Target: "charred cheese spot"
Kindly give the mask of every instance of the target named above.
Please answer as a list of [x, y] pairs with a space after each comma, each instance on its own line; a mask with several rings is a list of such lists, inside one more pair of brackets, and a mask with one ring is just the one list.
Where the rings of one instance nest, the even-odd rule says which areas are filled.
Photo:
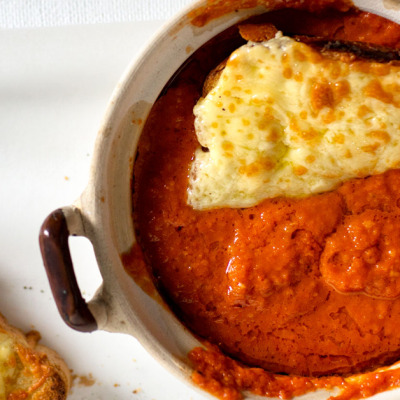
[[293, 73], [293, 70], [289, 67], [285, 67], [287, 68], [284, 68], [283, 72], [283, 76], [287, 79], [293, 78], [292, 77]]
[[188, 203], [196, 209], [206, 209], [224, 207], [248, 207], [256, 205], [264, 199], [283, 196], [300, 197], [332, 190], [348, 179], [381, 173], [400, 163], [400, 143], [398, 131], [400, 124], [400, 66], [367, 61], [356, 61], [345, 54], [338, 58], [328, 58], [305, 44], [279, 34], [273, 39], [260, 43], [249, 43], [233, 52], [215, 87], [194, 108], [196, 133], [201, 146], [209, 148], [209, 152], [197, 151], [191, 166], [188, 191]]
[[394, 97], [392, 93], [387, 91], [383, 88], [382, 83], [377, 79], [373, 79], [366, 85], [363, 91], [365, 95], [365, 96], [374, 98], [384, 103], [391, 104], [395, 105], [397, 108], [397, 105], [395, 101], [394, 102]]
[[364, 104], [363, 104], [359, 106], [358, 113], [358, 117], [362, 118], [366, 116], [368, 114], [372, 112], [372, 110]]

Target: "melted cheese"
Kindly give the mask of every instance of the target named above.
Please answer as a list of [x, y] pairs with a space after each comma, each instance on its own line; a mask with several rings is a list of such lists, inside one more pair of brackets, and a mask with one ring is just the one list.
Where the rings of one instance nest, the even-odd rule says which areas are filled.
[[191, 167], [188, 191], [188, 204], [197, 209], [225, 207], [250, 207], [267, 198], [286, 196], [300, 197], [332, 190], [345, 180], [380, 173], [400, 166], [400, 66], [363, 61], [347, 61], [325, 57], [306, 45], [278, 34], [274, 39], [261, 43], [248, 43], [232, 53], [215, 87], [205, 97], [200, 99], [194, 109], [196, 134], [202, 147], [197, 150]]

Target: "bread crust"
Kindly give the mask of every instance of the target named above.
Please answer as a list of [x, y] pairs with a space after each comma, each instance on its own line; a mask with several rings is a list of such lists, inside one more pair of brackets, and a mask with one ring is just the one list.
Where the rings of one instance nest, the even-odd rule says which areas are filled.
[[40, 339], [40, 335], [37, 331], [33, 331], [26, 334], [9, 324], [4, 316], [0, 314], [0, 334], [5, 335], [12, 340], [12, 349], [15, 355], [18, 367], [18, 374], [25, 379], [16, 379], [8, 385], [6, 385], [6, 399], [15, 400], [23, 399], [28, 400], [62, 400], [66, 399], [71, 385], [71, 375], [68, 367], [61, 357], [53, 350], [37, 343]]
[[[301, 35], [296, 35], [293, 38], [312, 47], [327, 57], [334, 59], [341, 59], [344, 61], [353, 61], [357, 59], [367, 60], [382, 63], [389, 63], [399, 65], [400, 61], [400, 51], [395, 49], [386, 48], [386, 47], [359, 42], [353, 42], [337, 40], [330, 40], [326, 38], [320, 37]], [[256, 24], [248, 23], [238, 26], [240, 36], [247, 41], [254, 42], [260, 42], [267, 41], [274, 38], [278, 30], [273, 24], [269, 23]], [[203, 87], [202, 96], [204, 97], [216, 86], [225, 67], [228, 59], [225, 59], [207, 75]]]

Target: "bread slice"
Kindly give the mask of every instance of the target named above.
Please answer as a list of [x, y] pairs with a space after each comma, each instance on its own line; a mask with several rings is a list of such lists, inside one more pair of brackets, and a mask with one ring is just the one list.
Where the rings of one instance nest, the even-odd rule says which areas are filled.
[[40, 339], [40, 334], [34, 330], [25, 335], [19, 330], [9, 325], [5, 318], [0, 313], [0, 400], [62, 400], [66, 399], [70, 387], [71, 379], [70, 372], [66, 364], [56, 352], [44, 346], [37, 344]]
[[204, 83], [203, 94], [194, 107], [194, 126], [199, 144], [190, 168], [187, 203], [197, 210], [228, 207], [233, 208], [251, 207], [269, 198], [284, 197], [299, 198], [331, 191], [347, 180], [383, 173], [389, 169], [398, 168], [400, 161], [400, 147], [397, 139], [400, 97], [396, 89], [400, 76], [399, 51], [365, 43], [335, 40], [313, 36], [286, 36], [271, 24], [239, 26], [239, 32], [248, 43], [235, 50], [226, 61], [210, 72]]

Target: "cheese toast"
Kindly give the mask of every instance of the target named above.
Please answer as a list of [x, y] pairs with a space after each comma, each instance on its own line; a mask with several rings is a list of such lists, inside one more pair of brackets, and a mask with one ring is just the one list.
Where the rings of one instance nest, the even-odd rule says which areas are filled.
[[398, 139], [398, 129], [400, 96], [398, 90], [400, 79], [399, 51], [371, 44], [306, 36], [285, 36], [271, 25], [253, 26], [243, 25], [239, 31], [248, 43], [238, 48], [208, 76], [203, 87], [203, 95], [194, 108], [194, 125], [199, 144], [191, 167], [188, 189], [188, 204], [198, 210], [226, 207], [241, 208], [254, 206], [268, 198], [289, 197], [300, 198], [333, 190], [346, 181], [378, 174], [400, 167], [400, 143]]
[[0, 400], [64, 400], [67, 396], [71, 381], [70, 372], [66, 364], [56, 352], [44, 346], [38, 344], [41, 335], [35, 331], [30, 332], [25, 335], [19, 330], [9, 325], [5, 318], [0, 313]]

